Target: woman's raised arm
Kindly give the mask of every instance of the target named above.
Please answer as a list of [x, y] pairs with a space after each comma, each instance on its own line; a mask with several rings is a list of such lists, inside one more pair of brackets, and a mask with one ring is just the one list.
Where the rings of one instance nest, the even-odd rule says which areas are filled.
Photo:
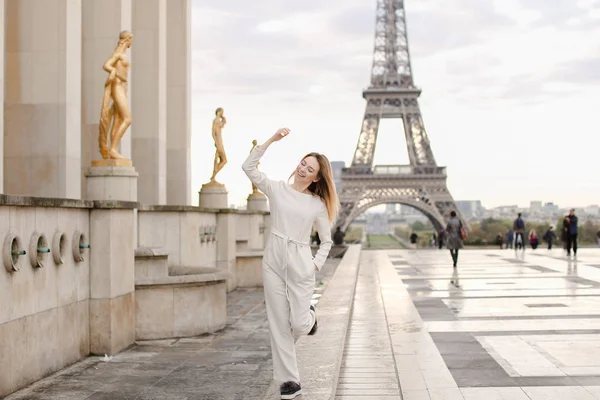
[[283, 128], [278, 130], [275, 134], [264, 143], [255, 147], [241, 167], [248, 177], [255, 186], [269, 197], [271, 195], [273, 182], [263, 173], [258, 170], [257, 166], [261, 158], [264, 154], [266, 150], [272, 143], [280, 140], [289, 134], [289, 129]]

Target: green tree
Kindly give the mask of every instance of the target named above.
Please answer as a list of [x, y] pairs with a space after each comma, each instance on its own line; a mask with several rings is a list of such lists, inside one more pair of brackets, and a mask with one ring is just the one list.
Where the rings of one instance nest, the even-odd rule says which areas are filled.
[[416, 232], [425, 230], [426, 228], [425, 224], [424, 223], [420, 221], [415, 221], [411, 226], [412, 230], [416, 231]]

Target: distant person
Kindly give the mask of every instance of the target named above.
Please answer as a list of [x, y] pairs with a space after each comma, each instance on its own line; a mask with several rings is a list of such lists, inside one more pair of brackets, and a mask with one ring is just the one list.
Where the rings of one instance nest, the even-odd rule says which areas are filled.
[[550, 226], [543, 236], [543, 240], [548, 243], [548, 250], [551, 250], [553, 245], [553, 240], [557, 240], [557, 236], [553, 229], [553, 226]]
[[318, 232], [315, 230], [311, 239], [312, 243], [316, 243], [318, 246], [322, 243], [321, 242]]
[[434, 248], [435, 248], [437, 241], [437, 237], [435, 231], [432, 235], [431, 243], [431, 247]]
[[536, 230], [534, 229], [532, 229], [529, 234], [529, 242], [533, 250], [537, 249], [539, 240], [538, 241], [538, 236]]
[[441, 250], [445, 242], [445, 235], [446, 237], [445, 231], [441, 230], [438, 233], [438, 248]]
[[459, 249], [463, 248], [463, 243], [460, 232], [463, 226], [455, 211], [452, 211], [450, 214], [451, 218], [449, 220], [446, 228], [447, 238], [447, 242], [446, 246], [450, 251], [453, 262], [453, 268], [457, 268], [458, 254]]
[[495, 241], [496, 245], [499, 245], [500, 249], [503, 249], [504, 239], [502, 233], [498, 233], [498, 234]]
[[566, 244], [567, 256], [570, 256], [571, 252], [571, 249], [573, 249], [573, 255], [576, 256], [577, 254], [577, 247], [578, 225], [578, 218], [575, 214], [575, 210], [571, 208], [569, 215], [563, 222], [563, 230], [566, 235]]
[[410, 241], [412, 245], [416, 248], [417, 246], [418, 235], [414, 232], [412, 232], [412, 234], [410, 236]]
[[514, 220], [513, 225], [513, 229], [515, 233], [515, 250], [521, 247], [518, 247], [522, 245], [521, 249], [525, 250], [525, 242], [524, 238], [525, 224], [524, 220], [522, 218], [522, 214], [518, 212], [518, 217]]
[[509, 229], [506, 236], [507, 244], [506, 242], [506, 246], [507, 250], [508, 248], [512, 249], [513, 248], [514, 238], [514, 234], [512, 230], [510, 229]]
[[563, 220], [563, 222], [561, 232], [561, 240], [563, 245], [563, 249], [566, 253], [567, 247], [567, 233], [568, 229], [564, 229], [569, 225], [569, 217], [567, 216], [565, 216]]
[[336, 231], [333, 236], [333, 241], [335, 245], [343, 245], [344, 241], [344, 234], [345, 233], [341, 232], [341, 228], [338, 226], [336, 229]]

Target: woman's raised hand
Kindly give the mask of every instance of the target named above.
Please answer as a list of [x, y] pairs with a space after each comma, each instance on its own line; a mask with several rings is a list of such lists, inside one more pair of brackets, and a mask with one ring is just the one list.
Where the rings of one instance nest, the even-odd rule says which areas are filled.
[[287, 128], [279, 128], [276, 133], [272, 136], [271, 140], [274, 141], [278, 141], [290, 134], [290, 130]]

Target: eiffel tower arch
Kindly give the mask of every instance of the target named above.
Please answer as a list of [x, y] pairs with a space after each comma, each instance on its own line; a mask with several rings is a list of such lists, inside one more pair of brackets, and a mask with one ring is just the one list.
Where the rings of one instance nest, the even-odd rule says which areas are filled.
[[[345, 232], [353, 219], [369, 208], [384, 203], [399, 203], [414, 207], [426, 215], [437, 229], [443, 228], [452, 210], [456, 211], [466, 225], [446, 185], [446, 169], [437, 165], [424, 125], [418, 102], [421, 90], [414, 85], [409, 51], [404, 0], [377, 0], [377, 11], [373, 60], [370, 85], [363, 93], [366, 103], [362, 126], [351, 166], [342, 170], [342, 183], [340, 193], [341, 210], [336, 225]], [[379, 122], [384, 118], [402, 119], [404, 128], [410, 165], [373, 165]]]

